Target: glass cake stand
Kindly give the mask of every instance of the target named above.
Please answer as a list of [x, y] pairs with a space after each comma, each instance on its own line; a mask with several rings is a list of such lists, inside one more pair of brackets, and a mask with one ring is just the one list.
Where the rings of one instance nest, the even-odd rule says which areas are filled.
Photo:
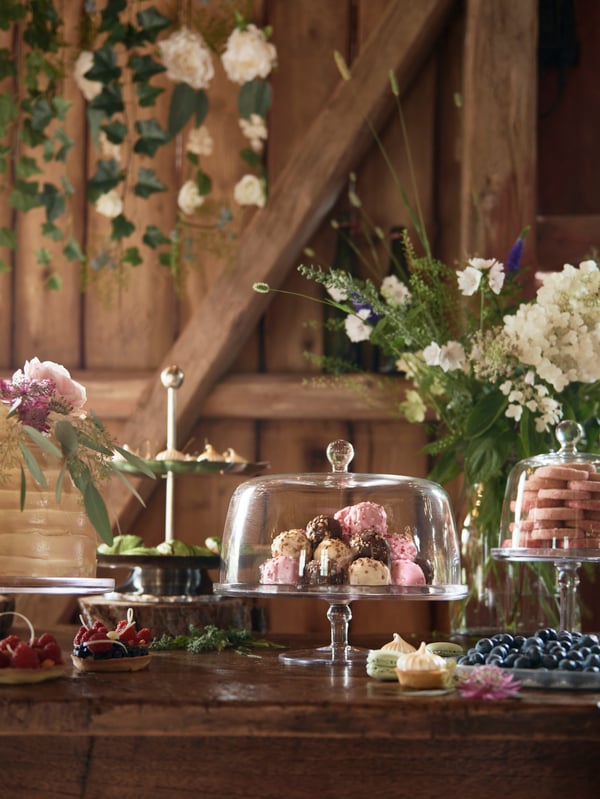
[[101, 594], [113, 590], [115, 585], [114, 579], [106, 578], [90, 578], [76, 577], [72, 578], [58, 577], [5, 576], [0, 576], [0, 594], [23, 594], [86, 595]]
[[579, 570], [583, 563], [600, 563], [600, 557], [600, 472], [600, 453], [579, 453], [577, 446], [584, 437], [583, 427], [571, 420], [564, 420], [557, 425], [555, 435], [560, 446], [558, 451], [535, 456], [519, 462], [511, 471], [507, 483], [502, 513], [500, 539], [501, 547], [491, 549], [492, 558], [499, 561], [520, 563], [549, 562], [554, 563], [558, 588], [560, 629], [572, 631], [579, 631], [578, 602]]
[[[329, 443], [326, 454], [332, 469], [329, 473], [276, 475], [254, 478], [238, 486], [231, 499], [224, 529], [220, 580], [214, 587], [215, 594], [267, 598], [319, 598], [330, 605], [327, 612], [331, 633], [329, 645], [314, 649], [285, 652], [278, 656], [283, 663], [300, 665], [350, 666], [357, 662], [364, 666], [368, 651], [350, 645], [348, 636], [352, 602], [358, 600], [438, 601], [464, 599], [469, 587], [460, 583], [460, 560], [456, 527], [448, 496], [439, 485], [424, 479], [396, 475], [351, 473], [347, 470], [355, 451], [349, 442], [341, 440]], [[346, 508], [359, 509], [379, 514], [381, 525], [391, 532], [398, 532], [411, 541], [416, 564], [423, 564], [423, 584], [403, 585], [306, 584], [304, 576], [304, 559], [299, 558], [294, 582], [265, 584], [261, 569], [267, 561], [273, 562], [276, 558], [272, 545], [275, 538], [289, 531], [304, 532], [308, 522], [318, 516], [331, 519], [337, 511]], [[315, 549], [305, 558], [319, 558]]]

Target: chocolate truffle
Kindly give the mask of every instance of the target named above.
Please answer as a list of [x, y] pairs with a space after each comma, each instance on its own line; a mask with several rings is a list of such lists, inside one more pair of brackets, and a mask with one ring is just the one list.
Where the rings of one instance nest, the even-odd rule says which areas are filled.
[[371, 558], [382, 562], [389, 566], [390, 558], [390, 550], [388, 542], [383, 535], [373, 530], [367, 530], [359, 532], [353, 534], [349, 541], [349, 545], [352, 551], [354, 559], [361, 558]]
[[304, 582], [309, 585], [340, 585], [346, 583], [348, 578], [347, 569], [344, 564], [328, 559], [312, 560], [306, 564], [304, 572]]
[[313, 545], [317, 545], [325, 538], [341, 538], [341, 524], [331, 516], [320, 514], [313, 518], [306, 526], [306, 536]]

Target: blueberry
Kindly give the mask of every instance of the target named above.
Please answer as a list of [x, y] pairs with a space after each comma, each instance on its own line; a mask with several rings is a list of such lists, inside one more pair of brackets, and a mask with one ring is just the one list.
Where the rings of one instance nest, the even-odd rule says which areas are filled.
[[559, 660], [558, 667], [560, 670], [571, 671], [575, 671], [580, 670], [581, 666], [576, 662], [567, 658]]
[[510, 652], [506, 657], [503, 664], [505, 668], [513, 668], [516, 660], [519, 656], [519, 654], [515, 652]]
[[558, 668], [558, 659], [555, 655], [549, 654], [544, 654], [541, 659], [541, 665], [545, 668], [551, 670]]
[[584, 656], [578, 649], [572, 649], [567, 652], [566, 657], [569, 660], [577, 662], [580, 662], [584, 660]]
[[544, 641], [540, 637], [536, 635], [537, 636], [531, 636], [527, 638], [523, 643], [522, 649], [525, 649], [531, 647], [537, 647], [542, 650], [544, 646]]
[[494, 645], [491, 639], [487, 638], [483, 638], [476, 642], [475, 648], [477, 652], [486, 653], [490, 652]]
[[533, 667], [530, 660], [527, 656], [523, 655], [519, 655], [514, 662], [514, 668], [521, 669], [528, 669]]
[[587, 669], [591, 667], [600, 667], [600, 654], [591, 653], [583, 660], [583, 666]]
[[504, 659], [508, 653], [508, 647], [503, 645], [496, 645], [490, 650], [489, 655], [498, 656], [502, 659]]
[[521, 635], [516, 635], [514, 638], [514, 643], [513, 641], [515, 648], [516, 648], [520, 650], [522, 646], [526, 639], [525, 636]]
[[491, 640], [494, 644], [501, 645], [505, 644], [510, 647], [514, 641], [514, 637], [509, 633], [498, 633], [493, 636]]
[[531, 664], [531, 667], [535, 668], [541, 664], [542, 658], [542, 651], [538, 647], [530, 646], [523, 651], [522, 656], [528, 658]]
[[468, 665], [483, 665], [485, 662], [485, 655], [481, 652], [476, 652], [468, 655]]

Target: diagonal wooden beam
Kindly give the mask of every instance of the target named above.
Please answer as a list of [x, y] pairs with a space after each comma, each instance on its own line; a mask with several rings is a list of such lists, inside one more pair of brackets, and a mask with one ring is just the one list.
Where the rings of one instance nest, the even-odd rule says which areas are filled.
[[[228, 368], [266, 309], [269, 298], [252, 291], [253, 283], [263, 281], [277, 287], [283, 282], [297, 254], [329, 212], [352, 170], [373, 142], [365, 117], [378, 129], [394, 106], [388, 73], [394, 70], [401, 95], [427, 57], [456, 0], [392, 0], [380, 24], [362, 49], [353, 67], [351, 81], [341, 80], [330, 101], [314, 121], [297, 151], [271, 191], [267, 207], [257, 214], [241, 236], [236, 261], [213, 285], [200, 308], [175, 343], [148, 388], [147, 395], [123, 432], [123, 442], [147, 439], [164, 440], [166, 393], [160, 382], [159, 373], [166, 365], [177, 364], [185, 371], [185, 380], [177, 395], [177, 428], [179, 441], [185, 440], [193, 427], [200, 405], [212, 387]], [[139, 503], [121, 486], [116, 484], [109, 499], [113, 513], [117, 515], [122, 529], [126, 530], [140, 509]], [[147, 498], [152, 490], [152, 481], [138, 481], [137, 489]]]

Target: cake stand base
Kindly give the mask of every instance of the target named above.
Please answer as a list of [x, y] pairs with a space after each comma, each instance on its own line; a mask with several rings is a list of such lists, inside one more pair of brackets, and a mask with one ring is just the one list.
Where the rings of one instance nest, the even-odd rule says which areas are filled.
[[358, 665], [364, 668], [367, 660], [368, 650], [351, 646], [346, 646], [339, 649], [335, 649], [331, 645], [317, 648], [280, 653], [278, 657], [280, 661], [288, 665], [311, 666], [339, 666], [346, 667]]

